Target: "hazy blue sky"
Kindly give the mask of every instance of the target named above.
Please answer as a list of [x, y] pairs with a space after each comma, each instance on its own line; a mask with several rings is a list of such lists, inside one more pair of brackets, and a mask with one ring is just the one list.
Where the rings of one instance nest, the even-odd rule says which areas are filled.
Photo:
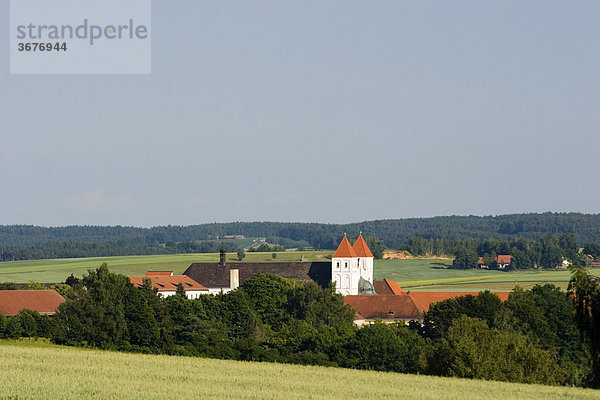
[[7, 0], [0, 4], [0, 20], [6, 37], [0, 44], [4, 60], [0, 67], [0, 224], [26, 223], [44, 225], [91, 224], [151, 225], [260, 220], [336, 222], [456, 214], [497, 214], [521, 212], [562, 211], [600, 212], [600, 2], [596, 1], [232, 1], [152, 1], [152, 75], [131, 76], [9, 75], [8, 27], [9, 9]]

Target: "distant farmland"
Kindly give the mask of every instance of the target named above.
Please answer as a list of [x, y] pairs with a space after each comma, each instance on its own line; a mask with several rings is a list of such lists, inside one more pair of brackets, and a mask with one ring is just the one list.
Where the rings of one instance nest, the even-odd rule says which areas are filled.
[[[552, 283], [566, 290], [570, 275], [568, 270], [507, 271], [470, 269], [448, 269], [452, 261], [448, 259], [431, 259], [417, 258], [414, 259], [375, 260], [374, 271], [374, 279], [394, 279], [405, 289], [416, 291], [477, 291], [482, 290], [509, 291], [517, 284], [526, 289], [538, 283]], [[192, 262], [217, 262], [220, 256], [215, 253], [188, 254], [83, 258], [21, 261], [0, 263], [0, 281], [26, 282], [31, 281], [56, 283], [64, 281], [70, 274], [81, 277], [89, 269], [94, 269], [105, 261], [113, 272], [129, 275], [141, 275], [150, 270], [170, 270], [181, 274]], [[272, 253], [260, 253], [246, 252], [245, 262], [299, 261], [302, 256], [311, 261], [328, 261], [333, 251], [297, 251], [278, 252], [275, 261], [272, 257]], [[237, 254], [229, 253], [227, 263], [237, 263]], [[600, 275], [600, 269], [595, 269], [592, 273]]]
[[597, 399], [600, 392], [588, 389], [519, 384], [476, 380], [469, 380], [309, 366], [229, 361], [198, 358], [132, 354], [64, 347], [33, 343], [4, 342], [0, 342], [0, 399], [17, 399], [26, 400], [49, 399], [81, 400], [92, 399], [186, 399], [199, 398], [258, 399], [390, 399], [398, 398], [415, 399], [550, 399]]
[[[62, 282], [71, 274], [80, 277], [90, 269], [94, 269], [105, 261], [113, 272], [129, 275], [143, 275], [149, 270], [169, 270], [180, 274], [191, 264], [195, 262], [217, 262], [220, 254], [214, 253], [192, 253], [190, 254], [102, 257], [41, 260], [33, 260], [0, 262], [0, 282], [10, 281], [17, 282], [26, 282], [30, 281], [55, 283]], [[311, 261], [327, 261], [326, 255], [331, 255], [333, 251], [312, 251], [300, 252], [289, 251], [285, 252], [278, 252], [275, 261], [300, 261], [301, 255]], [[274, 261], [270, 252], [266, 253], [247, 252], [244, 261], [249, 262], [261, 262]], [[227, 262], [237, 262], [237, 253], [228, 253]]]

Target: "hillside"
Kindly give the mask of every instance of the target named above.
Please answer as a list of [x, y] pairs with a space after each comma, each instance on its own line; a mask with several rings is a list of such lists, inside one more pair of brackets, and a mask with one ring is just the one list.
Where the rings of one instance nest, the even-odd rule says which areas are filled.
[[600, 242], [600, 214], [562, 213], [531, 213], [494, 216], [448, 216], [438, 217], [380, 220], [346, 224], [297, 223], [269, 222], [247, 222], [215, 223], [185, 226], [163, 226], [148, 228], [143, 228], [116, 226], [89, 226], [43, 227], [27, 225], [0, 225], [0, 246], [29, 246], [50, 242], [74, 242], [97, 243], [115, 242], [121, 244], [158, 244], [162, 243], [205, 240], [211, 237], [236, 234], [252, 237], [266, 237], [269, 242], [276, 243], [287, 240], [308, 243], [317, 248], [335, 248], [345, 231], [351, 236], [356, 236], [360, 230], [367, 236], [380, 236], [388, 248], [399, 248], [414, 236], [429, 238], [458, 239], [471, 238], [486, 239], [492, 237], [500, 239], [519, 237], [538, 239], [550, 232], [555, 234], [566, 233], [575, 233], [582, 244], [589, 242]]
[[572, 399], [597, 399], [598, 391], [585, 389], [444, 378], [319, 367], [217, 360], [197, 358], [131, 354], [64, 347], [33, 343], [0, 342], [0, 399], [117, 399], [180, 399], [203, 398], [258, 399], [381, 399], [390, 398], [425, 399]]

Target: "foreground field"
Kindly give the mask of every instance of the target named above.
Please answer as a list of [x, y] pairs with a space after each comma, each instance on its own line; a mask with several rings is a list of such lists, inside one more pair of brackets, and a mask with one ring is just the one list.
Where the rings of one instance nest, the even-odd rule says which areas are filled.
[[0, 342], [0, 399], [165, 399], [219, 398], [240, 399], [380, 399], [388, 398], [431, 399], [598, 399], [600, 392], [583, 389], [456, 379], [331, 368], [229, 361], [193, 358], [129, 354], [72, 348], [32, 343]]

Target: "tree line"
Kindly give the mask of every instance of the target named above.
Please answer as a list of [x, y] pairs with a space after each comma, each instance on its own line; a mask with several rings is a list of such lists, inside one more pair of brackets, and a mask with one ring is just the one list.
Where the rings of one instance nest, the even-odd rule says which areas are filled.
[[234, 234], [240, 234], [249, 237], [273, 237], [272, 243], [288, 247], [310, 246], [320, 249], [335, 249], [344, 233], [357, 235], [361, 231], [368, 236], [376, 236], [382, 239], [386, 247], [397, 249], [407, 244], [411, 237], [422, 237], [428, 239], [446, 239], [457, 240], [473, 238], [482, 240], [490, 238], [509, 240], [516, 237], [531, 239], [543, 239], [547, 233], [559, 234], [564, 233], [574, 233], [583, 243], [600, 242], [600, 214], [562, 213], [531, 213], [494, 216], [453, 216], [370, 221], [348, 224], [293, 223], [271, 222], [249, 222], [215, 223], [186, 226], [161, 226], [149, 228], [114, 226], [85, 226], [45, 227], [26, 225], [0, 225], [0, 246], [31, 246], [51, 242], [73, 242], [98, 243], [114, 242], [124, 244], [163, 244], [169, 242], [203, 241], [213, 237]]
[[138, 255], [178, 254], [187, 253], [216, 253], [223, 247], [229, 252], [235, 252], [239, 249], [236, 243], [207, 240], [203, 241], [168, 242], [164, 244], [127, 244], [114, 242], [102, 243], [60, 242], [52, 242], [30, 246], [0, 246], [0, 261], [34, 260], [39, 259], [72, 258]]
[[579, 241], [573, 233], [564, 233], [556, 236], [549, 232], [543, 239], [534, 240], [523, 238], [514, 238], [510, 240], [500, 240], [492, 238], [484, 240], [474, 239], [457, 240], [437, 239], [429, 239], [418, 237], [412, 237], [405, 249], [417, 256], [454, 256], [453, 268], [477, 268], [480, 256], [485, 265], [491, 268], [496, 267], [496, 255], [511, 255], [512, 259], [509, 268], [514, 269], [545, 268], [554, 268], [561, 265], [564, 259], [573, 264], [587, 266], [591, 261], [590, 255], [595, 259], [600, 257], [600, 243], [586, 243], [581, 252]]
[[163, 299], [147, 280], [141, 289], [135, 288], [125, 276], [112, 273], [104, 265], [95, 270], [90, 270], [81, 280], [73, 279], [57, 288], [66, 298], [55, 317], [49, 318], [24, 311], [13, 317], [0, 317], [0, 337], [43, 336], [58, 344], [138, 352], [210, 357], [225, 359], [295, 363], [505, 381], [599, 387], [600, 383], [598, 308], [600, 297], [597, 279], [591, 277], [583, 270], [576, 270], [571, 286], [578, 296], [571, 295], [550, 284], [535, 286], [532, 290], [515, 289], [506, 302], [489, 292], [455, 298], [433, 304], [421, 322], [384, 324], [379, 322], [358, 329], [353, 322], [355, 313], [333, 287], [323, 289], [313, 283], [302, 283], [267, 274], [256, 275], [239, 288], [226, 294], [201, 296], [193, 300], [187, 299], [181, 286], [175, 295]]

